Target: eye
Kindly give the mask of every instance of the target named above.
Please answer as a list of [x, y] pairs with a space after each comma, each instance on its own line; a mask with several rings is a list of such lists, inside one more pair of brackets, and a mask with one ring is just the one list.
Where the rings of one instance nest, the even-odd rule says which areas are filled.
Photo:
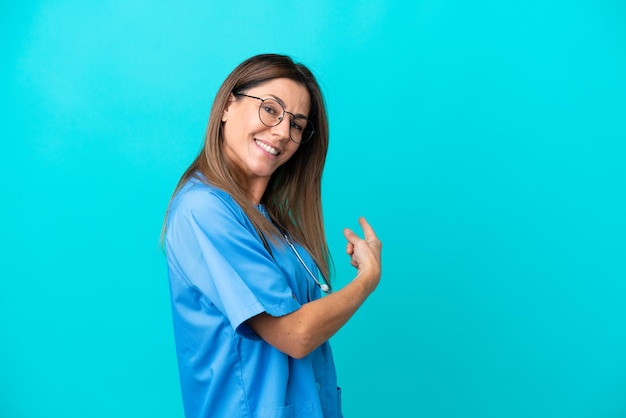
[[301, 132], [305, 129], [307, 124], [307, 120], [306, 119], [298, 118], [294, 118], [291, 122], [291, 128]]
[[268, 114], [274, 117], [279, 117], [282, 113], [281, 109], [282, 110], [278, 104], [278, 103], [271, 101], [268, 100], [264, 101], [262, 105], [262, 109]]

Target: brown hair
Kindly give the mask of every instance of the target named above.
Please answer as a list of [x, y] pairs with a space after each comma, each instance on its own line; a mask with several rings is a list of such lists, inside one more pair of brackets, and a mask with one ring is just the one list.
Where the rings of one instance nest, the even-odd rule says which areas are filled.
[[321, 197], [321, 180], [328, 147], [328, 124], [324, 101], [319, 85], [310, 70], [302, 64], [296, 63], [288, 56], [273, 54], [262, 54], [250, 58], [238, 65], [225, 80], [217, 93], [211, 110], [202, 150], [182, 176], [174, 192], [174, 196], [189, 178], [198, 177], [196, 173], [200, 173], [213, 185], [229, 193], [241, 207], [259, 233], [275, 241], [279, 231], [272, 222], [268, 221], [248, 199], [246, 192], [246, 180], [238, 168], [228, 160], [222, 150], [223, 136], [221, 116], [231, 93], [241, 92], [276, 78], [288, 78], [307, 88], [311, 102], [309, 117], [315, 132], [311, 139], [301, 145], [293, 156], [275, 171], [261, 200], [273, 221], [288, 233], [311, 254], [324, 278], [330, 280], [330, 257], [323, 224]]

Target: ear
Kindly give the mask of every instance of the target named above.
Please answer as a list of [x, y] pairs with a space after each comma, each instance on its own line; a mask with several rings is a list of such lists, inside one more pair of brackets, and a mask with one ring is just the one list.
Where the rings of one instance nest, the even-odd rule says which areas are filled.
[[229, 95], [222, 114], [221, 120], [222, 122], [226, 122], [228, 118], [228, 114], [230, 110], [231, 105], [236, 101], [236, 99], [232, 92]]

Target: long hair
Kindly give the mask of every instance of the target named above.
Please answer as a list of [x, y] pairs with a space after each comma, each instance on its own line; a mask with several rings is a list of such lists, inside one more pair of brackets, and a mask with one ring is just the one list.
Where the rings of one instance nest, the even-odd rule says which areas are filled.
[[[287, 56], [274, 54], [262, 54], [250, 58], [238, 65], [225, 80], [216, 94], [211, 111], [202, 150], [182, 176], [174, 192], [173, 197], [190, 178], [200, 173], [213, 185], [229, 193], [241, 207], [259, 233], [275, 241], [279, 235], [275, 224], [288, 232], [294, 240], [304, 247], [311, 255], [325, 279], [330, 280], [330, 257], [323, 224], [321, 193], [321, 180], [327, 152], [329, 139], [327, 115], [321, 90], [314, 76], [308, 68]], [[248, 199], [246, 192], [246, 180], [241, 170], [228, 160], [223, 150], [223, 129], [222, 114], [231, 93], [241, 92], [276, 78], [287, 78], [305, 87], [310, 95], [310, 113], [308, 117], [315, 131], [313, 137], [301, 145], [291, 158], [274, 172], [261, 200], [273, 221], [268, 221]]]

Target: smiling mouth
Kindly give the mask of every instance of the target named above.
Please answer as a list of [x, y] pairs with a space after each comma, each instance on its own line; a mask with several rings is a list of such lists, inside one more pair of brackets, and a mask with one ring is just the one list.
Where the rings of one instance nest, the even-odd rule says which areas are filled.
[[277, 156], [280, 152], [279, 150], [268, 145], [260, 141], [255, 139], [254, 141], [256, 145], [272, 155]]

